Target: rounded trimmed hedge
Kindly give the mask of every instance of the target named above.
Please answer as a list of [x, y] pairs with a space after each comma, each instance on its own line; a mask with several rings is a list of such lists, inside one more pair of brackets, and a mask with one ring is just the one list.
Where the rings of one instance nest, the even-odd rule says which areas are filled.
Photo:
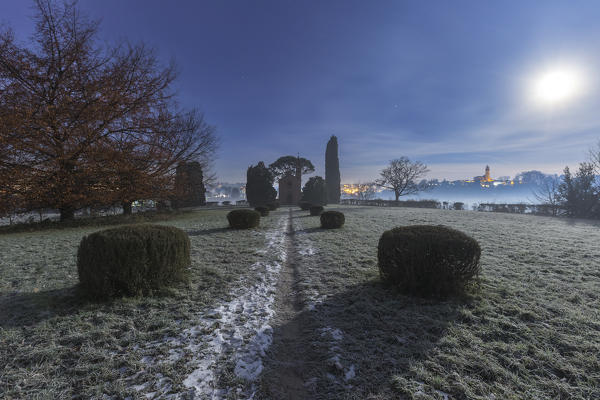
[[266, 207], [271, 211], [273, 211], [277, 210], [280, 206], [280, 202], [277, 200], [267, 203]]
[[260, 215], [261, 216], [268, 216], [269, 214], [269, 208], [260, 206], [259, 207], [255, 207], [255, 211], [257, 211]]
[[470, 281], [477, 277], [480, 271], [480, 264], [481, 248], [476, 240], [462, 232], [445, 226], [415, 225], [394, 228], [383, 233], [378, 243], [378, 266], [382, 280], [392, 283], [405, 293], [423, 296], [441, 297], [461, 292]]
[[260, 222], [260, 213], [256, 211], [248, 209], [241, 209], [239, 210], [233, 210], [227, 214], [227, 219], [231, 228], [238, 229], [244, 229], [253, 228], [258, 226]]
[[309, 202], [302, 201], [297, 205], [304, 211], [308, 211], [313, 204]]
[[334, 211], [326, 211], [321, 213], [320, 217], [321, 227], [327, 229], [332, 229], [339, 228], [343, 226], [345, 222], [345, 217], [342, 212]]
[[145, 225], [124, 226], [100, 231], [86, 236], [81, 240], [77, 254], [77, 265], [80, 284], [85, 293], [94, 298], [102, 298], [120, 296], [150, 295], [155, 291], [175, 282], [188, 280], [188, 268], [191, 263], [190, 256], [190, 243], [188, 235], [183, 231], [173, 226]]
[[324, 207], [322, 206], [313, 206], [309, 208], [310, 212], [310, 215], [313, 216], [320, 216], [324, 209]]

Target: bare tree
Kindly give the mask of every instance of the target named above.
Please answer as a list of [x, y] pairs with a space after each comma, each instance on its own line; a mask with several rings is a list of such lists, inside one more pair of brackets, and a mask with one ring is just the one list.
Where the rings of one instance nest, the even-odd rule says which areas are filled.
[[596, 146], [589, 149], [588, 154], [588, 158], [591, 164], [594, 166], [597, 175], [600, 171], [600, 140], [596, 145]]
[[97, 44], [98, 23], [87, 19], [80, 14], [73, 3], [65, 3], [61, 6], [50, 0], [37, 0], [36, 30], [32, 49], [18, 46], [11, 31], [0, 32], [0, 154], [0, 176], [12, 176], [11, 181], [0, 180], [1, 189], [15, 195], [25, 204], [36, 202], [48, 207], [60, 209], [61, 219], [72, 218], [75, 210], [84, 206], [118, 201], [124, 204], [155, 194], [162, 195], [166, 189], [172, 186], [174, 171], [179, 162], [193, 160], [205, 163], [213, 156], [216, 144], [214, 128], [206, 124], [201, 115], [194, 111], [185, 111], [178, 108], [171, 87], [176, 76], [175, 65], [161, 66], [153, 51], [142, 44], [134, 46], [125, 44], [104, 48]]
[[537, 201], [546, 206], [551, 210], [552, 216], [556, 216], [560, 207], [561, 201], [562, 200], [559, 189], [560, 185], [559, 179], [555, 176], [551, 177], [546, 177], [542, 183], [534, 190], [534, 196]]
[[355, 187], [356, 187], [356, 195], [358, 200], [370, 200], [374, 198], [375, 197], [376, 189], [375, 191], [376, 184], [373, 182], [367, 182], [363, 183], [359, 182]]
[[425, 188], [415, 182], [429, 172], [428, 167], [419, 161], [412, 162], [408, 158], [404, 156], [398, 159], [391, 160], [389, 166], [381, 171], [381, 178], [375, 181], [377, 185], [394, 191], [396, 202], [402, 196], [417, 193]]

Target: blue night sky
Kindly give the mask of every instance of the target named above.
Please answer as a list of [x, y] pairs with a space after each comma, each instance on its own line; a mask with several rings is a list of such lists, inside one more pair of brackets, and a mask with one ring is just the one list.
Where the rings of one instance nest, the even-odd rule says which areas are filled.
[[[124, 37], [132, 42], [143, 41], [155, 47], [165, 62], [175, 58], [180, 70], [177, 87], [182, 105], [203, 111], [208, 122], [217, 126], [221, 144], [215, 167], [221, 181], [244, 181], [246, 168], [262, 159], [268, 164], [282, 155], [299, 153], [313, 161], [320, 175], [324, 174], [324, 150], [330, 134], [339, 136], [342, 182], [373, 180], [390, 159], [404, 156], [425, 162], [431, 170], [427, 178], [460, 179], [482, 174], [487, 163], [495, 177], [532, 169], [555, 173], [586, 159], [587, 150], [600, 139], [600, 98], [596, 80], [600, 59], [600, 3], [596, 1], [375, 1], [234, 1], [80, 0], [82, 12], [102, 20], [101, 39], [110, 42]], [[549, 105], [533, 98], [532, 89], [546, 71], [566, 70], [578, 81], [576, 93], [567, 100]], [[0, 22], [11, 26], [24, 43], [33, 31], [31, 2], [1, 0]]]

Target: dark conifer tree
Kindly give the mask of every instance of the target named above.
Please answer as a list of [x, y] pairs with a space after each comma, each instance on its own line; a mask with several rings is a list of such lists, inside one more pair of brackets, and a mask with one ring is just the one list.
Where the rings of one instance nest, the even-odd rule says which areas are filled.
[[274, 177], [271, 171], [266, 167], [262, 161], [255, 166], [250, 166], [247, 171], [246, 197], [251, 207], [264, 206], [274, 201], [277, 196], [277, 192], [273, 186]]
[[327, 204], [328, 197], [326, 185], [325, 181], [321, 176], [316, 176], [310, 178], [305, 185], [303, 189], [302, 196], [302, 201], [310, 203], [314, 205], [319, 205], [323, 206]]
[[325, 159], [325, 178], [327, 189], [327, 197], [328, 203], [334, 204], [338, 204], [340, 200], [340, 185], [341, 181], [340, 176], [338, 152], [338, 144], [336, 136], [332, 135], [327, 144]]
[[595, 183], [597, 179], [594, 173], [594, 166], [586, 162], [580, 163], [579, 169], [574, 176], [567, 166], [564, 170], [563, 182], [558, 186], [558, 193], [562, 208], [565, 210], [566, 215], [570, 217], [587, 218], [598, 218], [600, 215], [600, 191]]
[[206, 205], [205, 188], [203, 181], [203, 174], [200, 162], [182, 162], [176, 167], [175, 186], [175, 197], [173, 204], [175, 208], [182, 207], [202, 206]]

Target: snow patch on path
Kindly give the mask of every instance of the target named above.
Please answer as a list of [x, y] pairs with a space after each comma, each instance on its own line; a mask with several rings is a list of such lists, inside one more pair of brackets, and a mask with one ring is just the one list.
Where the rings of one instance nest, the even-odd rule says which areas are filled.
[[296, 233], [296, 241], [299, 247], [298, 254], [303, 256], [303, 266], [306, 271], [305, 276], [302, 281], [303, 290], [305, 301], [304, 308], [309, 311], [314, 311], [318, 305], [324, 302], [327, 297], [326, 295], [321, 295], [312, 287], [312, 282], [309, 276], [315, 276], [312, 272], [313, 268], [309, 258], [317, 254], [317, 250], [313, 247], [307, 233], [302, 230], [302, 226], [299, 221], [295, 220], [293, 224], [293, 228]]
[[[276, 261], [269, 263], [260, 262], [252, 266], [259, 278], [253, 287], [247, 288], [242, 284], [232, 294], [233, 300], [216, 308], [210, 317], [201, 316], [199, 325], [190, 329], [191, 334], [201, 339], [190, 346], [198, 356], [191, 362], [197, 364], [196, 368], [184, 381], [184, 385], [194, 389], [198, 395], [219, 398], [224, 392], [216, 387], [220, 360], [224, 354], [230, 354], [235, 363], [234, 371], [237, 377], [252, 382], [259, 376], [263, 369], [262, 358], [272, 341], [272, 327], [268, 324], [274, 313], [274, 296], [280, 270], [287, 257], [285, 246], [285, 232], [288, 216], [281, 216], [278, 229], [267, 232], [267, 251], [275, 256]], [[207, 327], [211, 332], [206, 334]]]
[[[147, 362], [151, 361], [158, 364], [182, 357], [183, 350], [191, 355], [191, 360], [186, 364], [195, 370], [183, 381], [183, 385], [188, 388], [187, 397], [206, 399], [225, 399], [233, 390], [238, 398], [252, 398], [255, 390], [253, 384], [263, 370], [262, 358], [272, 342], [272, 328], [269, 323], [274, 314], [274, 305], [276, 286], [280, 271], [287, 258], [285, 238], [288, 215], [280, 217], [277, 228], [266, 232], [267, 245], [264, 250], [271, 261], [254, 263], [250, 268], [257, 279], [251, 287], [243, 280], [234, 285], [234, 290], [230, 293], [231, 301], [224, 302], [212, 310], [202, 313], [198, 316], [196, 325], [185, 330], [176, 338], [166, 338], [159, 344], [171, 347], [167, 360], [160, 361], [143, 358]], [[234, 366], [234, 373], [242, 383], [236, 388], [220, 388], [218, 380], [221, 373], [228, 366]], [[155, 395], [161, 394], [163, 398], [180, 399], [183, 394], [167, 394], [172, 387], [167, 381], [160, 385], [148, 383], [134, 387], [142, 391], [152, 386]], [[149, 342], [148, 347], [156, 345]]]
[[[343, 380], [347, 382], [354, 378], [356, 375], [354, 364], [344, 367], [341, 361], [341, 355], [342, 351], [339, 345], [343, 338], [343, 333], [340, 329], [331, 327], [320, 328], [321, 336], [329, 339], [329, 351], [330, 355], [329, 362], [339, 371], [343, 374]], [[335, 376], [330, 374], [330, 380], [336, 380]], [[347, 388], [351, 387], [349, 384]]]

